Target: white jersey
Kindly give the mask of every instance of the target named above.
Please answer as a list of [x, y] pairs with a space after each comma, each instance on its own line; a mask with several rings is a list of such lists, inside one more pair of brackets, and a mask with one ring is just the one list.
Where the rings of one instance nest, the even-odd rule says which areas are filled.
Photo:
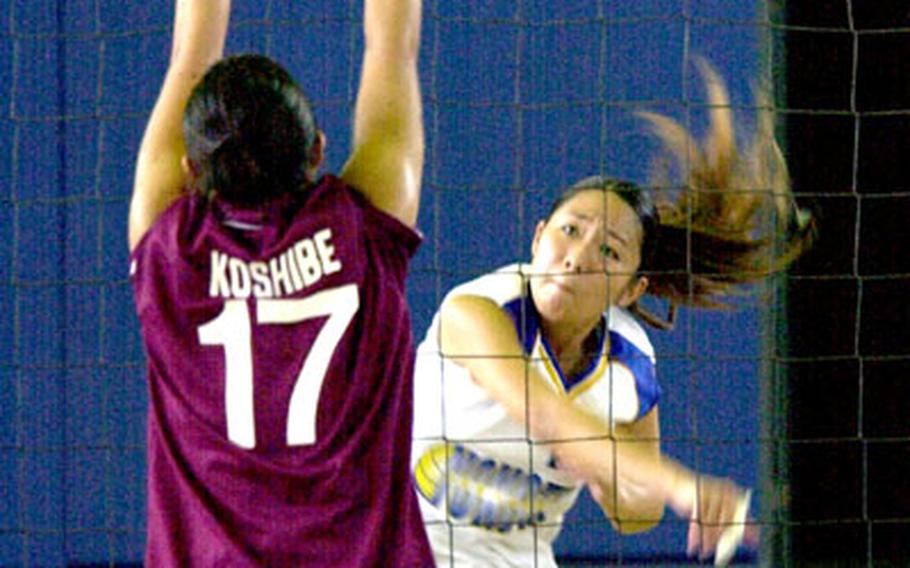
[[[439, 316], [438, 312], [418, 349], [415, 371], [415, 416], [412, 461], [421, 508], [437, 563], [442, 566], [555, 566], [552, 544], [558, 535], [563, 517], [574, 503], [582, 485], [559, 468], [548, 445], [536, 444], [523, 425], [511, 419], [504, 408], [475, 383], [467, 370], [441, 354], [439, 346]], [[625, 310], [614, 307], [604, 313], [606, 332], [588, 369], [573, 377], [565, 377], [540, 330], [540, 318], [529, 295], [527, 265], [513, 264], [456, 287], [448, 295], [477, 295], [492, 299], [511, 316], [529, 364], [539, 369], [554, 389], [603, 419], [605, 436], [613, 424], [633, 422], [648, 413], [660, 397], [653, 348], [642, 326]]]

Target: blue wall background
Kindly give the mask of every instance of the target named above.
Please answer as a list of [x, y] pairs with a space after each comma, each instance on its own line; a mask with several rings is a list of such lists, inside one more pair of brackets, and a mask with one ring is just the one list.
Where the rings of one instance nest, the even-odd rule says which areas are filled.
[[[170, 40], [171, 3], [127, 0], [0, 0], [0, 315], [0, 565], [51, 565], [139, 561], [143, 551], [145, 387], [143, 354], [126, 275], [126, 217], [135, 151], [165, 70]], [[697, 127], [704, 124], [702, 85], [685, 59], [690, 53], [709, 57], [727, 77], [736, 104], [751, 104], [750, 83], [765, 73], [759, 51], [767, 20], [754, 0], [619, 0], [454, 2], [426, 0], [421, 66], [428, 140], [426, 179], [420, 224], [427, 238], [414, 263], [410, 286], [416, 335], [421, 337], [442, 294], [455, 283], [505, 263], [527, 258], [534, 225], [561, 187], [594, 172], [645, 180], [653, 144], [631, 113], [642, 108], [666, 112]], [[749, 302], [736, 314], [681, 312], [676, 332], [653, 334], [666, 395], [661, 407], [665, 451], [700, 470], [729, 475], [744, 485], [756, 486], [760, 453], [759, 310]], [[328, 167], [336, 171], [347, 154], [350, 117], [361, 49], [359, 1], [267, 2], [236, 0], [227, 51], [261, 51], [286, 63], [310, 94], [329, 139]], [[571, 514], [557, 549], [566, 557], [611, 559], [676, 558], [684, 552], [685, 525], [671, 516], [646, 536], [617, 537], [591, 502], [585, 499]]]

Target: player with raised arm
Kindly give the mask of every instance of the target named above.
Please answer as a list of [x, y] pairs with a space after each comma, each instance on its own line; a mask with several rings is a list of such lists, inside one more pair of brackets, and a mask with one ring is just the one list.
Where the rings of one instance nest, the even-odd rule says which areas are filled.
[[[506, 266], [450, 290], [417, 351], [415, 445], [412, 457], [421, 507], [439, 566], [554, 566], [553, 546], [563, 518], [585, 484], [620, 533], [645, 531], [659, 522], [667, 505], [690, 523], [688, 552], [727, 561], [741, 538], [749, 492], [726, 479], [697, 474], [661, 453], [658, 411], [661, 390], [657, 381], [654, 350], [640, 322], [662, 324], [638, 303], [648, 293], [674, 304], [719, 308], [727, 294], [785, 267], [811, 242], [813, 224], [792, 204], [787, 176], [767, 120], [760, 122], [754, 144], [738, 155], [728, 100], [720, 78], [704, 63], [711, 108], [711, 129], [701, 145], [679, 124], [661, 115], [644, 115], [682, 167], [685, 191], [677, 199], [653, 197], [634, 183], [595, 176], [578, 181], [561, 196], [537, 226], [531, 246], [532, 261]], [[770, 211], [777, 211], [777, 224], [758, 223]]]
[[138, 154], [129, 221], [130, 273], [148, 361], [148, 539], [145, 561], [148, 566], [428, 566], [432, 561], [408, 468], [412, 415], [413, 342], [404, 289], [408, 264], [421, 240], [415, 231], [424, 155], [424, 138], [417, 68], [421, 18], [421, 0], [365, 0], [364, 17], [365, 48], [355, 110], [351, 155], [338, 176], [319, 174], [326, 140], [301, 89], [279, 64], [258, 54], [221, 58], [231, 9], [229, 0], [177, 0], [171, 60]]

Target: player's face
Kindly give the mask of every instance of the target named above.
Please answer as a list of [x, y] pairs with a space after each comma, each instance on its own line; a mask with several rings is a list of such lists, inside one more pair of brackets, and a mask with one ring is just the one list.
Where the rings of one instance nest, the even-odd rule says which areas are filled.
[[538, 223], [532, 247], [532, 266], [531, 291], [537, 308], [545, 320], [587, 327], [597, 322], [602, 312], [610, 305], [628, 306], [643, 292], [647, 280], [634, 275], [640, 263], [642, 227], [634, 210], [621, 198], [612, 192], [593, 189], [579, 192], [556, 210], [548, 221]]

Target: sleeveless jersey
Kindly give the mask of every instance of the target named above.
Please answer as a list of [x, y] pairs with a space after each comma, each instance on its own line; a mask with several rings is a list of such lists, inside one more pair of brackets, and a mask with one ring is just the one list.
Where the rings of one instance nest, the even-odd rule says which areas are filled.
[[309, 193], [281, 197], [258, 209], [237, 210], [220, 201], [191, 196], [180, 197], [154, 224], [131, 255], [131, 278], [148, 361], [148, 534], [146, 566], [431, 566], [432, 561], [408, 467], [412, 418], [413, 341], [404, 289], [408, 264], [421, 239], [414, 231], [374, 207], [338, 179], [327, 175]]
[[[575, 502], [581, 486], [558, 467], [548, 446], [532, 444], [524, 427], [509, 417], [506, 410], [473, 381], [468, 371], [440, 353], [438, 312], [417, 352], [415, 384], [415, 437], [412, 459], [421, 508], [438, 565], [467, 566], [556, 566], [551, 545], [558, 535], [563, 516]], [[605, 436], [613, 423], [633, 422], [648, 413], [660, 396], [653, 348], [643, 328], [627, 311], [613, 306], [603, 316], [606, 330], [590, 367], [574, 377], [567, 377], [559, 367], [540, 328], [540, 319], [529, 293], [526, 265], [513, 264], [454, 288], [449, 295], [476, 295], [491, 299], [510, 315], [530, 365], [539, 368], [553, 389], [603, 419]]]

